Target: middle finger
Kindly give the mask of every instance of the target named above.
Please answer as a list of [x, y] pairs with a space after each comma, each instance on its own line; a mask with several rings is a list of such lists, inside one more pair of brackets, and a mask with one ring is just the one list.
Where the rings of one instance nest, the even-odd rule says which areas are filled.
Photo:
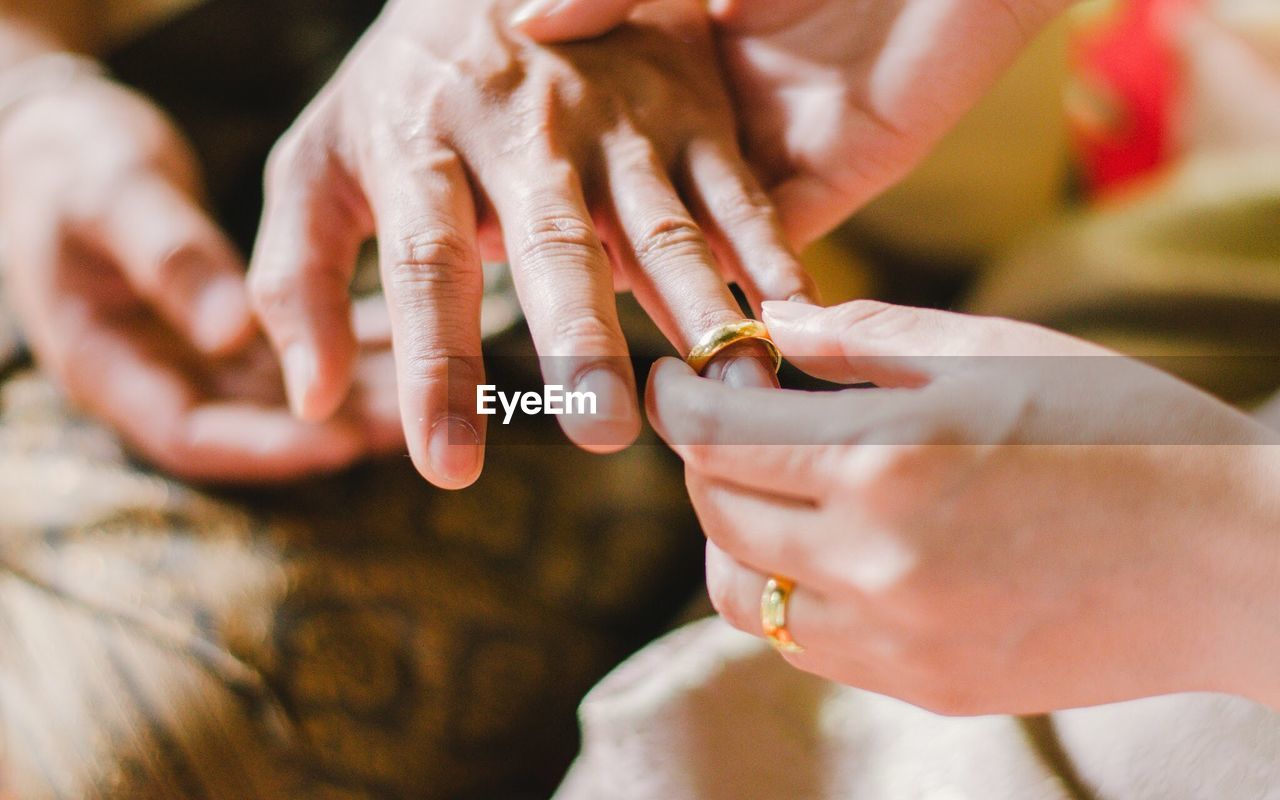
[[545, 153], [515, 158], [483, 159], [475, 167], [500, 219], [516, 288], [541, 360], [544, 379], [569, 391], [593, 393], [598, 399], [594, 415], [564, 415], [559, 418], [568, 436], [583, 447], [600, 452], [612, 452], [630, 444], [638, 434], [640, 423], [634, 376], [629, 363], [628, 348], [618, 320], [610, 266], [587, 207], [577, 169], [564, 158]]

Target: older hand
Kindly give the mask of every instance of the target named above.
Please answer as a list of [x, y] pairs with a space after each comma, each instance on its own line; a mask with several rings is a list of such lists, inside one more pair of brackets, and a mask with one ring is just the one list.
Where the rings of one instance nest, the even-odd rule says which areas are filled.
[[367, 452], [397, 446], [399, 437], [386, 420], [386, 386], [368, 360], [363, 369], [365, 391], [340, 420], [320, 426], [298, 422], [285, 408], [277, 370], [263, 341], [255, 339], [240, 258], [198, 203], [199, 175], [193, 156], [165, 117], [140, 96], [105, 80], [87, 78], [22, 101], [0, 124], [0, 238], [8, 292], [38, 358], [80, 406], [116, 427], [129, 444], [166, 470], [190, 479], [213, 481], [277, 480], [342, 466]]
[[416, 0], [393, 3], [274, 153], [268, 170], [266, 211], [251, 273], [251, 289], [261, 320], [283, 360], [291, 402], [304, 419], [324, 419], [347, 393], [353, 348], [346, 289], [357, 247], [372, 233], [378, 237], [384, 287], [391, 312], [404, 427], [413, 461], [428, 480], [453, 489], [473, 482], [481, 467], [484, 423], [476, 408], [476, 385], [483, 382], [479, 320], [482, 253], [508, 256], [547, 382], [600, 397], [597, 415], [561, 418], [571, 439], [594, 450], [615, 450], [634, 439], [640, 424], [627, 348], [616, 315], [614, 291], [629, 286], [676, 347], [686, 349], [706, 330], [742, 316], [717, 265], [757, 300], [810, 293], [810, 284], [790, 252], [767, 200], [739, 155], [728, 96], [720, 82], [705, 16], [693, 0], [669, 0], [604, 42], [547, 49], [507, 30], [508, 0]]
[[686, 461], [688, 486], [708, 539], [707, 579], [714, 604], [733, 625], [759, 635], [761, 590], [769, 573], [795, 579], [789, 630], [807, 652], [786, 658], [802, 669], [948, 713], [1035, 712], [1177, 691], [1228, 690], [1276, 702], [1275, 574], [1280, 567], [1277, 447], [1278, 436], [1239, 412], [1149, 366], [1032, 325], [857, 301], [827, 310], [791, 303], [765, 303], [765, 318], [778, 345], [801, 367], [829, 381], [872, 381], [881, 387], [819, 393], [732, 389], [694, 377], [683, 364], [667, 359], [656, 367], [650, 383], [650, 414], [659, 432]]
[[[776, 203], [792, 242], [801, 246], [831, 229], [911, 169], [998, 78], [1041, 27], [1068, 4], [1067, 0], [806, 0], [797, 3], [768, 0], [717, 0], [711, 4], [724, 63], [736, 98], [748, 156]], [[600, 34], [625, 19], [646, 0], [530, 0], [517, 14], [516, 23], [528, 34], [547, 43]]]

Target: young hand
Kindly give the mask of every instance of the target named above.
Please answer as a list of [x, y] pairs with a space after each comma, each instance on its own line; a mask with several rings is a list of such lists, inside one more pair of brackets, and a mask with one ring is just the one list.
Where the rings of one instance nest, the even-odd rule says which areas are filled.
[[1275, 626], [1280, 568], [1280, 434], [1161, 371], [1075, 339], [1026, 324], [860, 301], [825, 310], [794, 303], [765, 303], [765, 320], [781, 350], [798, 366], [824, 379], [846, 383], [872, 381], [879, 387], [820, 393], [730, 388], [696, 377], [681, 361], [664, 360], [651, 375], [649, 403], [653, 425], [686, 462], [688, 487], [707, 536], [707, 580], [715, 606], [735, 627], [760, 635], [761, 591], [769, 574], [794, 579], [788, 629], [806, 652], [786, 658], [804, 670], [953, 714], [1030, 713], [1180, 691], [1231, 691], [1280, 706], [1280, 689], [1272, 673], [1280, 641]]

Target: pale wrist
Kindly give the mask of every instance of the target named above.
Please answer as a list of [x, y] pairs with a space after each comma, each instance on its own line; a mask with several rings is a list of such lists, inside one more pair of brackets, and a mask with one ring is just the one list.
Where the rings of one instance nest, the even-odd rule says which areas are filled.
[[1213, 621], [1218, 630], [1212, 640], [1223, 643], [1218, 666], [1223, 681], [1219, 689], [1242, 695], [1280, 710], [1280, 613], [1280, 445], [1271, 431], [1264, 443], [1251, 446], [1219, 448], [1231, 463], [1225, 466], [1236, 488], [1221, 508], [1223, 535], [1209, 545], [1219, 550], [1209, 561], [1219, 569], [1215, 581], [1221, 589]]

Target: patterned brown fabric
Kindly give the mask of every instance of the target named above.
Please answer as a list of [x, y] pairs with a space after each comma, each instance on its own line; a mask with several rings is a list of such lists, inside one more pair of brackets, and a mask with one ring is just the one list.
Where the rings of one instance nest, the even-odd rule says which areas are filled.
[[[183, 486], [132, 462], [109, 432], [75, 414], [30, 366], [13, 365], [17, 347], [0, 310], [0, 799], [202, 800], [545, 797], [577, 749], [575, 708], [581, 695], [612, 665], [662, 630], [700, 586], [702, 545], [674, 456], [651, 441], [612, 458], [591, 456], [566, 445], [555, 424], [507, 432], [513, 444], [490, 447], [485, 475], [474, 489], [454, 494], [433, 490], [400, 458], [298, 486], [216, 493]], [[209, 0], [111, 56], [115, 75], [149, 93], [178, 118], [201, 152], [218, 216], [247, 250], [256, 224], [263, 160], [270, 145], [328, 75], [382, 4], [368, 0]], [[502, 353], [529, 351], [522, 332], [496, 345]]]
[[678, 467], [663, 448], [643, 444], [610, 459], [591, 456], [563, 445], [558, 431], [520, 432], [521, 443], [545, 435], [546, 445], [494, 446], [485, 476], [474, 489], [456, 494], [432, 490], [403, 458], [301, 486], [215, 494], [180, 485], [130, 462], [110, 433], [73, 415], [41, 376], [20, 368], [0, 388], [0, 797], [250, 800], [288, 798], [505, 798], [546, 796], [575, 750], [575, 704], [602, 673], [661, 629], [698, 585], [701, 541], [684, 497]]

